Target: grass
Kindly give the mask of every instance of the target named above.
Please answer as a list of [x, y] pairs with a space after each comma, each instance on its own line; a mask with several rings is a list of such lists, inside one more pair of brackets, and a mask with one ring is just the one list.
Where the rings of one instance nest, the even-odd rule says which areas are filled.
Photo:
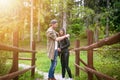
[[19, 80], [32, 80], [39, 79], [43, 79], [43, 76], [37, 73], [35, 73], [35, 77], [31, 77], [31, 73], [32, 72], [28, 71], [27, 72], [19, 76]]

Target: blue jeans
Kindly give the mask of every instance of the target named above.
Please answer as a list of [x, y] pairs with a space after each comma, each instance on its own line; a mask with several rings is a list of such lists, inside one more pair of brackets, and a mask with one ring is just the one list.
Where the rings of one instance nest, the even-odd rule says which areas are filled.
[[54, 74], [55, 68], [57, 64], [57, 62], [58, 50], [55, 50], [54, 57], [54, 58], [55, 59], [51, 60], [51, 64], [48, 75], [49, 78], [54, 78]]

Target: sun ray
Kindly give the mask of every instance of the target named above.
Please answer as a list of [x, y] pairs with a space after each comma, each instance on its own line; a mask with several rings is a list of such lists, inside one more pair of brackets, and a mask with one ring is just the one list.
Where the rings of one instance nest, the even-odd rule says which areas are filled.
[[16, 10], [20, 10], [17, 8], [20, 8], [18, 4], [19, 2], [19, 0], [0, 0], [0, 14], [5, 15], [13, 14], [13, 16], [16, 11]]

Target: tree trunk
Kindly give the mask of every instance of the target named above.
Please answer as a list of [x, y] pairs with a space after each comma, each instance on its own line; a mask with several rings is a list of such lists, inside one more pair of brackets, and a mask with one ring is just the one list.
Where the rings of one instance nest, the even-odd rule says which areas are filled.
[[37, 38], [39, 39], [37, 39], [39, 43], [40, 41], [40, 7], [39, 5], [38, 12], [38, 31]]
[[67, 18], [66, 14], [67, 16], [66, 12], [63, 12], [63, 27], [65, 31], [66, 34], [67, 22]]
[[33, 36], [33, 0], [31, 0], [31, 19], [30, 32], [30, 47], [32, 50], [32, 46]]
[[98, 24], [95, 28], [94, 35], [95, 42], [98, 42], [99, 38], [98, 40], [99, 36]]
[[[106, 27], [106, 31], [104, 32], [106, 32], [106, 36], [104, 37], [108, 37], [109, 35], [109, 17], [107, 17]], [[107, 8], [109, 12], [109, 9], [110, 5], [108, 4], [110, 4], [109, 1], [110, 0], [107, 0]]]

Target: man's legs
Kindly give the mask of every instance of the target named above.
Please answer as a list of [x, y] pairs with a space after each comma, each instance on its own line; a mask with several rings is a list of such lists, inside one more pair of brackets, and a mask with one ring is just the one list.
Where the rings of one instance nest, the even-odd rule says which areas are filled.
[[48, 75], [49, 78], [54, 78], [54, 74], [55, 68], [57, 64], [57, 61], [58, 51], [56, 50], [55, 49], [54, 58], [55, 59], [51, 60], [51, 64]]

